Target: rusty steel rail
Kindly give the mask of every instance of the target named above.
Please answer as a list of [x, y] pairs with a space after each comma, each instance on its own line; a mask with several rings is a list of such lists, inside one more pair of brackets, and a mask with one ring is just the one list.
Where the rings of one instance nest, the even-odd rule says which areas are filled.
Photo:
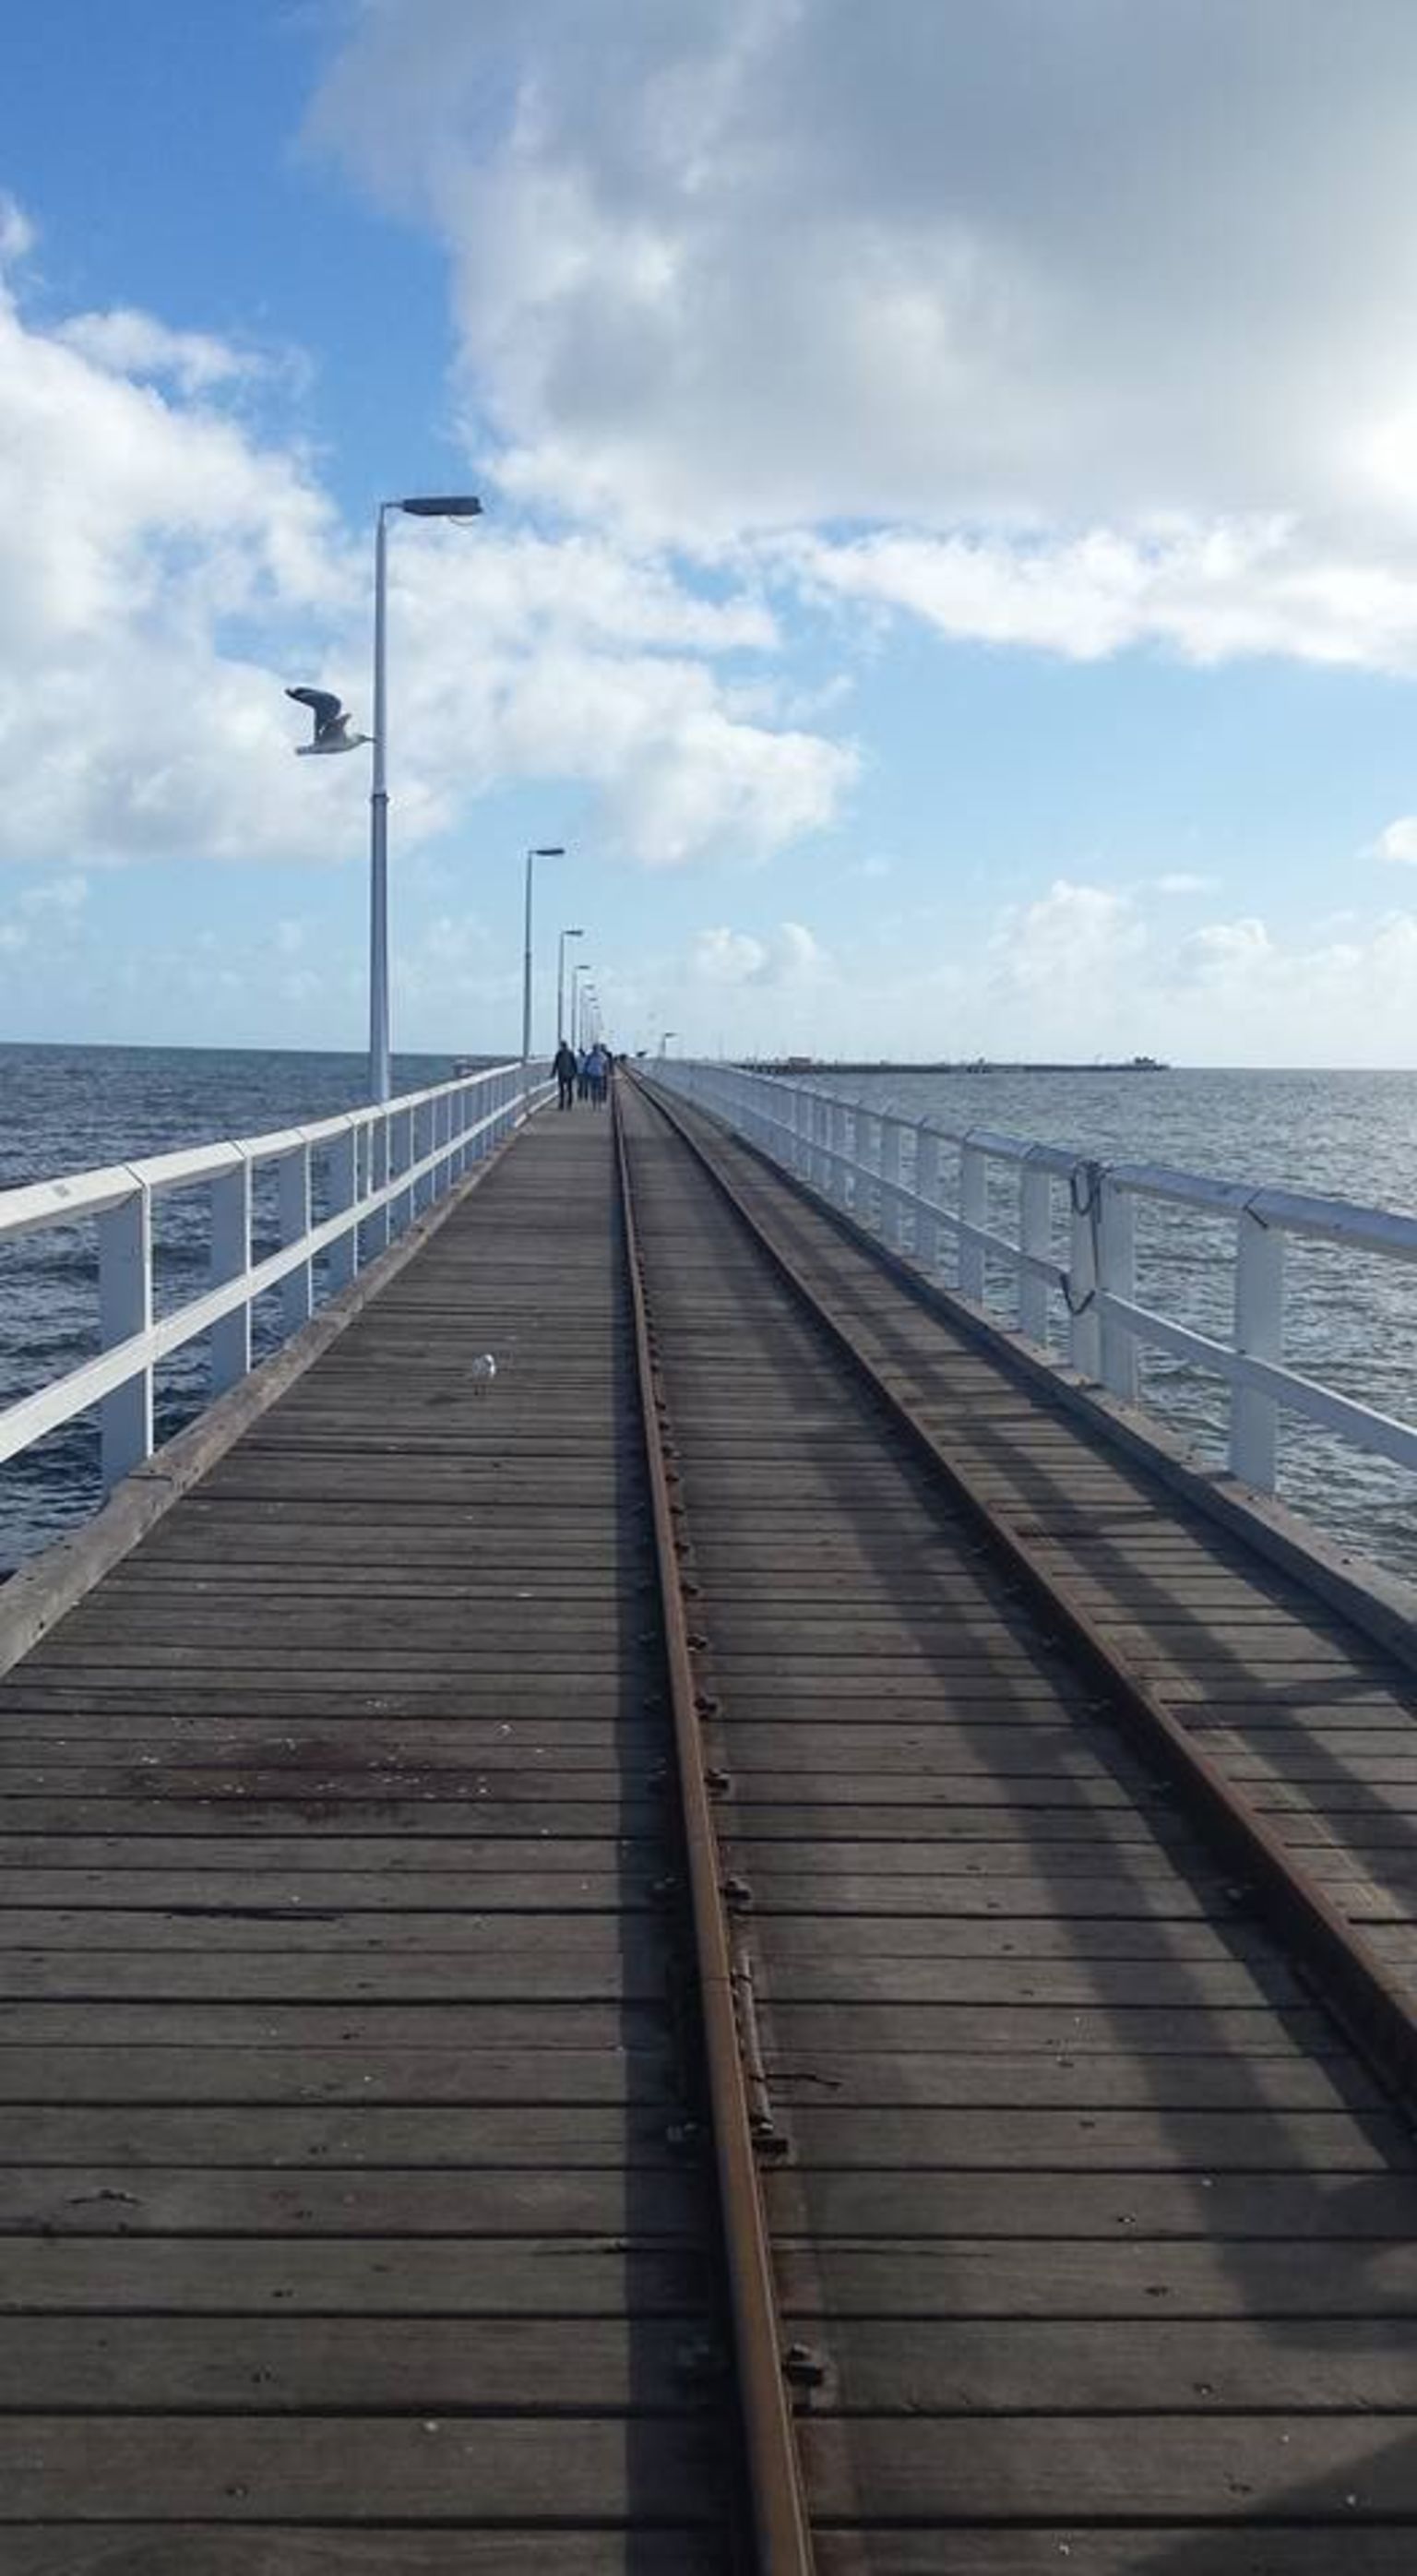
[[672, 1498], [667, 1404], [647, 1305], [631, 1178], [616, 1086], [614, 1093], [614, 1138], [673, 1726], [727, 2281], [732, 2315], [738, 2403], [751, 2503], [756, 2576], [813, 2576], [816, 2564], [793, 2422], [767, 2223], [760, 2190], [751, 2106], [741, 2037], [722, 1866], [698, 1721], [696, 1685], [680, 1574], [679, 1507]]
[[1203, 1830], [1237, 1872], [1291, 1952], [1293, 1962], [1409, 2120], [1417, 2116], [1417, 2008], [1371, 1942], [1346, 1918], [1240, 1788], [1195, 1742], [1142, 1675], [1104, 1635], [1093, 1617], [1011, 1519], [980, 1492], [969, 1470], [895, 1389], [758, 1218], [715, 1156], [658, 1092], [636, 1085], [693, 1156], [804, 1311], [825, 1335], [1022, 1588], [1102, 1685], [1110, 1703], [1152, 1757], [1160, 1759]]

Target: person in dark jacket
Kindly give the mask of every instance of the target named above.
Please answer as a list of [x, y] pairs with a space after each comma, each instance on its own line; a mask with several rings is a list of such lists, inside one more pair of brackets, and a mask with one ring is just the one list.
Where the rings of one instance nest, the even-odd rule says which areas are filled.
[[578, 1067], [576, 1054], [563, 1036], [552, 1064], [558, 1084], [558, 1105], [561, 1110], [568, 1110], [573, 1106], [577, 1085]]

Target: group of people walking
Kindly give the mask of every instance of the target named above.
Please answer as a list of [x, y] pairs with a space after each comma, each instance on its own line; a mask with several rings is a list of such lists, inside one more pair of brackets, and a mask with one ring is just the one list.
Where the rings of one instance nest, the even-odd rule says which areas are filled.
[[577, 1098], [590, 1101], [593, 1106], [604, 1107], [608, 1094], [608, 1083], [613, 1061], [609, 1052], [598, 1040], [579, 1055], [563, 1036], [552, 1064], [558, 1086], [558, 1104], [561, 1111], [570, 1109]]

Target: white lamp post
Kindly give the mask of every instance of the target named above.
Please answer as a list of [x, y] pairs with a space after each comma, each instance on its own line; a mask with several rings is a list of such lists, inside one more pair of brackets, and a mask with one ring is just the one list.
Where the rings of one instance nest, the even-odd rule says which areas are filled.
[[380, 504], [376, 514], [373, 711], [374, 733], [371, 794], [369, 1089], [375, 1104], [390, 1097], [390, 1045], [388, 960], [387, 821], [386, 530], [389, 513], [398, 512], [425, 518], [443, 518], [465, 523], [481, 515], [481, 501], [472, 495], [413, 496]]
[[584, 936], [583, 928], [564, 928], [560, 931], [558, 945], [557, 1015], [557, 1041], [558, 1049], [565, 1036], [565, 1001], [564, 984], [565, 962], [565, 944], [568, 939], [578, 939]]
[[529, 1060], [531, 1049], [532, 991], [532, 909], [533, 867], [535, 859], [565, 856], [565, 849], [560, 845], [546, 845], [527, 849], [525, 863], [524, 953], [522, 1034], [521, 1054], [523, 1065]]
[[574, 967], [571, 980], [571, 1043], [579, 1053], [582, 1033], [581, 1013], [582, 978], [591, 972], [589, 965], [583, 962]]

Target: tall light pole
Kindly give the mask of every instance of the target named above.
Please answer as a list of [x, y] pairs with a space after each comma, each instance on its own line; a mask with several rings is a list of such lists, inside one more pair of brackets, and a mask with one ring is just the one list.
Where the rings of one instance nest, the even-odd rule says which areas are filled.
[[578, 939], [584, 936], [583, 928], [564, 928], [560, 931], [558, 945], [557, 1013], [557, 1043], [559, 1048], [565, 1037], [565, 995], [564, 990], [565, 944], [568, 939]]
[[529, 1060], [531, 1049], [532, 993], [532, 908], [533, 868], [535, 859], [565, 856], [565, 849], [560, 845], [546, 845], [527, 849], [525, 863], [524, 953], [522, 1031], [521, 1059], [524, 1064]]
[[582, 987], [580, 979], [590, 973], [591, 969], [587, 963], [581, 962], [574, 967], [571, 980], [571, 1043], [579, 1052], [581, 1035], [581, 1018], [580, 1011]]
[[370, 848], [370, 1014], [369, 1085], [371, 1099], [378, 1104], [390, 1096], [390, 1048], [388, 960], [387, 827], [386, 547], [387, 519], [393, 511], [424, 518], [444, 518], [465, 523], [481, 515], [482, 503], [473, 495], [412, 496], [379, 504], [376, 525], [375, 566], [372, 782]]

